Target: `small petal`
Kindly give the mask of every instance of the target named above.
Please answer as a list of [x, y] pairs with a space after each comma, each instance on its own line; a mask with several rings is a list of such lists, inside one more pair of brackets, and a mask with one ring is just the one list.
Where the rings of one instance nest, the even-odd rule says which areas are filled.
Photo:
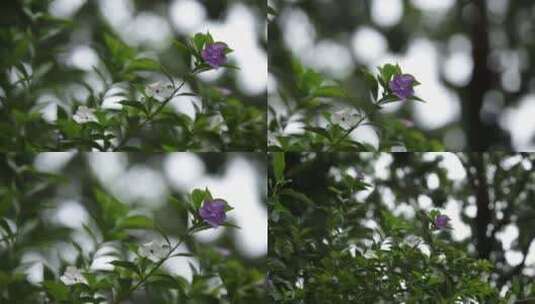
[[435, 228], [440, 230], [445, 229], [447, 228], [449, 223], [450, 219], [447, 215], [439, 215], [435, 218], [434, 223]]
[[199, 214], [202, 219], [211, 226], [215, 228], [223, 224], [226, 218], [226, 211], [225, 213], [226, 202], [221, 199], [216, 199], [209, 201], [205, 201], [203, 205], [199, 210]]
[[361, 114], [353, 110], [347, 109], [344, 110], [341, 110], [334, 113], [333, 112], [332, 118], [331, 120], [333, 124], [338, 125], [344, 129], [350, 129], [354, 127], [358, 124], [362, 117]]
[[158, 242], [152, 241], [142, 245], [142, 246], [138, 248], [138, 254], [142, 257], [148, 258], [149, 259], [155, 262], [159, 261], [165, 258], [169, 253], [170, 248], [168, 244], [163, 242]]
[[226, 56], [225, 51], [227, 47], [225, 43], [219, 42], [215, 42], [217, 43], [207, 44], [203, 51], [202, 49], [201, 55], [204, 61], [213, 68], [216, 69], [226, 63]]
[[98, 120], [94, 113], [94, 109], [91, 109], [85, 106], [79, 106], [75, 114], [73, 116], [73, 120], [79, 124], [87, 123], [90, 122], [98, 122]]
[[227, 128], [226, 122], [223, 116], [219, 113], [218, 113], [210, 117], [209, 118], [209, 124], [210, 128], [215, 129], [217, 128], [220, 132], [223, 132], [228, 131], [228, 126]]
[[400, 74], [402, 75], [397, 75], [390, 81], [389, 86], [395, 96], [396, 96], [401, 100], [405, 100], [409, 98], [414, 95], [414, 91], [413, 86], [415, 80], [412, 75], [404, 74]]
[[73, 266], [68, 266], [65, 271], [63, 275], [59, 279], [66, 285], [72, 285], [81, 283], [86, 284], [88, 284], [87, 280], [84, 277], [79, 269]]
[[280, 144], [278, 137], [280, 135], [276, 134], [270, 133], [268, 135], [268, 141], [267, 139], [268, 146], [279, 146]]
[[145, 88], [145, 92], [147, 96], [152, 97], [158, 100], [164, 100], [172, 96], [174, 92], [174, 87], [172, 84], [168, 83], [167, 84], [159, 82], [156, 82], [149, 85]]

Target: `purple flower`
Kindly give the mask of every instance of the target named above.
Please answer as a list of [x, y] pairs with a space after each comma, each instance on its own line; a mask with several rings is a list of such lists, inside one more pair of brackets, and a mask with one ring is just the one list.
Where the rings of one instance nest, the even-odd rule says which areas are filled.
[[401, 100], [406, 100], [414, 94], [413, 84], [415, 80], [413, 76], [406, 74], [400, 74], [402, 75], [397, 75], [390, 81], [389, 86], [393, 93]]
[[199, 210], [199, 214], [203, 220], [214, 228], [216, 228], [224, 223], [226, 216], [225, 212], [226, 202], [222, 199], [214, 199], [209, 201], [205, 201], [203, 205]]
[[225, 50], [227, 47], [225, 43], [219, 42], [207, 44], [203, 51], [202, 49], [201, 55], [205, 62], [213, 68], [216, 69], [226, 63], [226, 57]]
[[434, 223], [435, 228], [440, 230], [443, 229], [447, 228], [447, 227], [449, 223], [450, 219], [447, 215], [439, 215], [435, 218]]

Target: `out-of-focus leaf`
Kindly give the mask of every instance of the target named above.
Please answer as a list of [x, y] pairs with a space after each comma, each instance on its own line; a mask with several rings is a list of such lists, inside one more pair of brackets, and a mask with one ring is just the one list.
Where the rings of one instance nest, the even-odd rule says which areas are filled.
[[209, 198], [208, 197], [208, 195], [206, 191], [198, 189], [194, 189], [191, 194], [193, 206], [197, 209], [200, 208], [205, 199]]
[[129, 216], [125, 218], [118, 221], [117, 227], [123, 229], [150, 229], [154, 228], [154, 224], [153, 220], [145, 216], [139, 215], [135, 215], [133, 216]]
[[202, 50], [204, 46], [207, 41], [207, 39], [206, 35], [201, 33], [197, 33], [193, 38], [194, 44], [198, 51]]
[[146, 58], [138, 58], [140, 59], [135, 59], [129, 62], [126, 66], [126, 70], [129, 71], [156, 71], [160, 70], [160, 64], [156, 61], [152, 59]]
[[331, 138], [331, 136], [327, 130], [322, 128], [316, 127], [305, 127], [304, 129], [311, 132], [318, 134], [330, 140]]
[[285, 157], [284, 153], [276, 152], [277, 153], [272, 153], [273, 161], [273, 167], [276, 181], [279, 182], [283, 181], [284, 179], [285, 161]]
[[142, 112], [147, 113], [147, 110], [144, 104], [138, 101], [130, 100], [121, 100], [123, 101], [119, 101], [119, 103], [125, 106], [127, 106], [135, 108], [142, 111]]
[[313, 96], [318, 97], [331, 97], [340, 98], [345, 97], [346, 94], [342, 88], [338, 86], [323, 86], [314, 91]]
[[115, 198], [101, 190], [97, 188], [94, 191], [96, 202], [100, 205], [101, 209], [101, 213], [104, 220], [109, 224], [114, 225], [117, 221], [125, 216], [128, 211], [128, 207], [124, 204]]
[[108, 263], [118, 267], [126, 269], [127, 269], [134, 272], [135, 273], [140, 274], [140, 271], [137, 265], [133, 263], [128, 261], [124, 261], [116, 260]]
[[42, 284], [46, 291], [57, 301], [63, 301], [68, 299], [69, 293], [69, 288], [63, 284], [58, 282], [52, 281], [44, 281]]

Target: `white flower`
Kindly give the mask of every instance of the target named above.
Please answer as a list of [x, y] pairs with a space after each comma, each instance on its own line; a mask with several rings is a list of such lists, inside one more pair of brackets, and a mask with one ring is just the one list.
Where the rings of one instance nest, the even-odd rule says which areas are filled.
[[401, 145], [396, 145], [391, 147], [391, 151], [389, 152], [407, 152], [407, 148], [405, 146]]
[[280, 144], [279, 140], [278, 139], [278, 134], [269, 133], [268, 136], [268, 146], [279, 146]]
[[149, 85], [145, 88], [145, 92], [147, 96], [152, 97], [158, 100], [163, 100], [168, 98], [171, 97], [174, 92], [174, 87], [171, 83], [165, 84], [160, 82], [156, 82], [154, 83]]
[[228, 292], [220, 276], [216, 276], [209, 278], [206, 283], [209, 292], [214, 293], [218, 296], [224, 296], [228, 294]]
[[73, 266], [68, 266], [65, 271], [63, 275], [59, 279], [66, 285], [71, 285], [81, 283], [88, 284], [87, 280], [86, 280], [79, 269]]
[[369, 249], [367, 250], [366, 250], [364, 254], [363, 253], [364, 258], [369, 259], [376, 259], [377, 257], [376, 251], [374, 250]]
[[409, 236], [404, 239], [406, 240], [404, 240], [407, 245], [411, 247], [418, 247], [420, 244], [424, 243], [422, 239], [421, 238], [414, 235], [409, 235]]
[[145, 257], [151, 260], [156, 262], [164, 258], [168, 255], [170, 248], [168, 244], [161, 242], [160, 243], [152, 241], [145, 244], [144, 244], [138, 249], [138, 253], [141, 257]]
[[94, 113], [94, 109], [91, 109], [85, 106], [79, 106], [75, 114], [73, 115], [73, 119], [79, 124], [81, 124], [89, 122], [98, 122], [97, 118]]
[[343, 128], [345, 129], [349, 129], [355, 127], [360, 120], [361, 120], [362, 116], [361, 114], [353, 110], [349, 109], [344, 109], [333, 113], [331, 120], [333, 124], [338, 125]]
[[228, 126], [227, 128], [226, 123], [223, 116], [219, 113], [217, 113], [209, 118], [209, 124], [210, 128], [214, 129], [217, 128], [221, 130], [222, 131], [228, 131]]

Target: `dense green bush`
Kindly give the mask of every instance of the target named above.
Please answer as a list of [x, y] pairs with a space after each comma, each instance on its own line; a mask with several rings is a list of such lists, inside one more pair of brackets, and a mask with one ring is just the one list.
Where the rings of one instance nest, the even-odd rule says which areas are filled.
[[[387, 115], [415, 122], [412, 128], [420, 131], [425, 137], [440, 140], [448, 151], [533, 150], [533, 127], [529, 125], [533, 91], [533, 68], [535, 61], [535, 45], [533, 41], [533, 26], [529, 21], [534, 2], [530, 0], [500, 1], [496, 0], [459, 1], [387, 0], [362, 1], [346, 0], [328, 1], [322, 0], [268, 0], [271, 10], [269, 26], [269, 66], [272, 88], [282, 89], [287, 97], [297, 103], [305, 102], [295, 96], [291, 84], [293, 75], [291, 66], [296, 57], [307, 66], [311, 66], [339, 82], [350, 98], [330, 98], [321, 105], [330, 107], [335, 103], [342, 107], [360, 107], [368, 102], [369, 91], [364, 88], [365, 82], [360, 80], [361, 67], [373, 68], [396, 60], [422, 82], [421, 96], [429, 103], [425, 105], [406, 104], [390, 108]], [[269, 99], [277, 102], [280, 98], [274, 89]], [[280, 116], [285, 116], [285, 107], [276, 108]], [[307, 125], [308, 112], [303, 118]], [[316, 109], [318, 115], [325, 109]], [[385, 137], [379, 133], [381, 142]]]
[[[522, 219], [532, 218], [533, 211], [531, 177], [527, 178], [534, 160], [532, 155], [482, 154], [454, 155], [466, 165], [467, 177], [460, 181], [452, 181], [442, 163], [443, 157], [416, 153], [378, 154], [364, 153], [272, 153], [269, 186], [269, 262], [272, 299], [278, 303], [514, 303], [530, 303], [535, 295], [535, 288], [528, 275], [523, 274], [529, 245], [534, 238], [532, 220], [530, 225]], [[444, 229], [443, 207], [454, 197], [462, 202], [462, 219], [471, 229], [472, 237], [460, 241], [451, 237], [455, 230]], [[520, 228], [520, 238], [512, 243], [515, 250], [519, 247], [523, 254], [523, 262], [513, 267], [503, 258], [507, 249], [495, 235], [506, 225], [514, 225]], [[482, 202], [484, 192], [491, 193], [490, 209], [486, 211]], [[463, 214], [469, 206], [478, 208], [473, 219]], [[423, 208], [418, 204], [422, 197], [430, 198], [431, 205]], [[428, 185], [430, 176], [438, 177], [439, 187]], [[380, 157], [384, 165], [385, 158], [393, 159], [382, 169], [377, 168]], [[402, 205], [407, 213], [396, 214], [396, 209]], [[503, 199], [508, 202], [503, 210], [499, 202]], [[487, 232], [487, 223], [493, 228], [491, 236]], [[510, 172], [509, 178], [504, 177], [505, 172]], [[489, 179], [483, 184], [481, 177]], [[486, 238], [480, 241], [481, 233]]]
[[[48, 7], [52, 1], [37, 0], [33, 1], [9, 1], [0, 8], [6, 13], [7, 25], [0, 28], [0, 151], [57, 151], [72, 149], [106, 151], [176, 151], [193, 150], [212, 151], [217, 150], [256, 151], [265, 149], [265, 106], [244, 101], [238, 92], [233, 92], [229, 79], [234, 79], [232, 56], [215, 65], [202, 53], [214, 45], [214, 38], [208, 33], [198, 34], [193, 37], [175, 37], [173, 46], [161, 53], [145, 48], [129, 46], [97, 15], [91, 18], [90, 41], [83, 41], [96, 51], [99, 61], [91, 70], [85, 70], [65, 64], [62, 54], [73, 44], [72, 35], [82, 30], [76, 20], [55, 18], [48, 14]], [[201, 101], [194, 103], [195, 111], [193, 118], [168, 106], [173, 99], [187, 102], [194, 97]], [[197, 78], [198, 74], [218, 68], [224, 69], [225, 83], [209, 83]], [[89, 0], [78, 14], [89, 14], [96, 4]], [[48, 109], [51, 102], [54, 107], [46, 120], [42, 115], [44, 106]], [[228, 54], [233, 46], [226, 46], [224, 53]], [[161, 64], [160, 57], [167, 58]]]
[[[149, 209], [146, 202], [126, 204], [110, 194], [106, 187], [92, 178], [83, 162], [84, 155], [77, 155], [68, 167], [70, 173], [40, 173], [33, 165], [34, 155], [0, 155], [0, 303], [211, 303], [265, 303], [264, 284], [265, 276], [260, 261], [245, 258], [236, 252], [228, 232], [215, 242], [208, 244], [193, 237], [196, 233], [223, 225], [230, 229], [248, 229], [234, 226], [224, 215], [228, 212], [232, 213], [232, 203], [212, 196], [208, 189], [196, 189], [189, 194], [175, 193], [169, 196], [162, 207]], [[89, 217], [78, 229], [64, 225], [53, 219], [63, 199], [80, 199], [80, 204]], [[192, 273], [191, 280], [181, 273], [170, 272], [163, 264], [172, 259], [187, 259]], [[132, 158], [145, 161], [145, 156], [131, 154]], [[34, 272], [34, 279], [29, 278]]]
[[[369, 100], [362, 101], [348, 95], [342, 85], [311, 69], [305, 68], [295, 60], [291, 69], [278, 71], [278, 75], [283, 81], [279, 82], [277, 94], [273, 95], [269, 108], [269, 122], [268, 150], [273, 151], [388, 151], [392, 150], [419, 151], [438, 151], [443, 149], [441, 143], [436, 140], [428, 139], [409, 122], [391, 115], [383, 115], [380, 110], [395, 102], [407, 103], [413, 101], [424, 102], [414, 94], [413, 87], [420, 84], [412, 75], [404, 73], [399, 65], [386, 64], [378, 68], [379, 72], [377, 76], [365, 69], [360, 70], [361, 80], [367, 84], [364, 90], [368, 91]], [[353, 139], [350, 134], [359, 127], [371, 126], [378, 135], [380, 143], [375, 147], [365, 142]], [[404, 77], [408, 77], [409, 81], [404, 89], [409, 91], [401, 95], [396, 83]], [[286, 132], [288, 125], [303, 124], [302, 132], [290, 133]], [[277, 107], [275, 100], [279, 100], [283, 103]], [[348, 104], [336, 104], [341, 101]]]

